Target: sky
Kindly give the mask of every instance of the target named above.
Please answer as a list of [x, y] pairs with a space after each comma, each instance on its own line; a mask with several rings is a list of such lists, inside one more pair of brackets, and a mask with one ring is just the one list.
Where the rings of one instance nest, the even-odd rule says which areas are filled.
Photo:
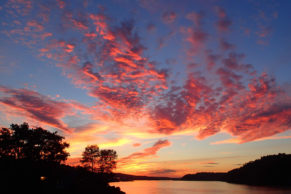
[[117, 172], [139, 175], [179, 177], [189, 173], [204, 172], [224, 172], [240, 166], [247, 162], [269, 154], [290, 153], [291, 141], [291, 22], [291, 1], [283, 0], [236, 0], [183, 0], [179, 1], [169, 0], [98, 0], [66, 0], [1, 0], [0, 8], [0, 125], [7, 128], [12, 123], [28, 122], [31, 127], [40, 126], [51, 131], [57, 131], [70, 144], [68, 164], [77, 165], [82, 153], [87, 145], [97, 144], [101, 149], [115, 149], [118, 154]]

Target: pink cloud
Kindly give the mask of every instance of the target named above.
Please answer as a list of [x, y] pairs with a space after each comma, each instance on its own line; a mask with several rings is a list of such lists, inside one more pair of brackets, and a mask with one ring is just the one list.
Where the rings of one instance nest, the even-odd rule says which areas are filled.
[[219, 44], [220, 44], [220, 48], [225, 51], [227, 50], [231, 50], [235, 49], [235, 45], [234, 45], [223, 39], [220, 39]]
[[41, 31], [45, 30], [44, 29], [43, 25], [42, 25], [35, 20], [32, 20], [27, 22], [27, 27], [23, 30], [28, 31], [32, 31], [32, 30], [37, 32]]
[[66, 103], [53, 100], [34, 91], [29, 90], [25, 89], [12, 89], [2, 86], [1, 85], [0, 91], [6, 95], [0, 98], [0, 103], [5, 106], [15, 109], [19, 115], [31, 118], [41, 123], [55, 127], [66, 132], [70, 132], [70, 130], [64, 122], [60, 119], [67, 115], [71, 109], [70, 105]]
[[199, 28], [200, 28], [202, 24], [202, 21], [204, 17], [204, 13], [202, 12], [199, 13], [193, 12], [189, 13], [186, 15], [186, 17], [187, 19], [192, 21], [198, 29]]
[[164, 22], [170, 24], [168, 23], [173, 23], [176, 19], [177, 18], [177, 14], [175, 12], [171, 11], [168, 11], [163, 13], [162, 18]]
[[202, 50], [205, 46], [205, 44], [209, 37], [209, 34], [203, 30], [201, 29], [203, 28], [197, 28], [189, 27], [185, 29], [183, 27], [182, 29], [182, 33], [186, 35], [185, 39], [189, 44], [190, 42], [190, 49], [187, 50], [187, 54], [190, 56], [194, 56], [195, 55]]
[[59, 8], [63, 9], [64, 7], [65, 9], [66, 3], [65, 2], [61, 0], [57, 0], [57, 1]]
[[231, 25], [232, 25], [232, 21], [228, 18], [226, 13], [224, 9], [221, 7], [216, 7], [217, 14], [219, 18], [219, 19], [216, 24], [217, 24], [218, 30], [222, 32], [228, 31]]

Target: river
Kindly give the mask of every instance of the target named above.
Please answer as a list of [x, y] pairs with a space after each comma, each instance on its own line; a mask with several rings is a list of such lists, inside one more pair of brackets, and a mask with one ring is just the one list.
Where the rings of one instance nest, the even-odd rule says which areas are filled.
[[248, 186], [249, 185], [232, 184], [224, 182], [214, 181], [182, 181], [160, 180], [156, 180], [152, 181], [148, 180], [144, 181], [138, 180], [137, 181], [119, 182], [114, 182], [109, 185], [120, 187], [122, 191], [126, 192], [128, 194], [194, 194], [192, 193], [199, 194], [291, 194], [291, 189], [287, 189], [266, 187]]

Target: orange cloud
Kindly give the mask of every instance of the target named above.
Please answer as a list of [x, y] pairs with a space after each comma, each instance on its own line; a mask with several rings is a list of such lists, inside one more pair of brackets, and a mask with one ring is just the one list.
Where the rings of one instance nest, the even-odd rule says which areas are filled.
[[167, 140], [158, 140], [153, 146], [145, 149], [141, 152], [136, 152], [126, 157], [121, 158], [119, 161], [122, 164], [120, 165], [125, 164], [138, 160], [143, 159], [148, 157], [155, 156], [160, 149], [164, 147], [170, 146], [172, 144]]
[[141, 143], [136, 143], [132, 144], [134, 146], [132, 147], [137, 147], [141, 146]]

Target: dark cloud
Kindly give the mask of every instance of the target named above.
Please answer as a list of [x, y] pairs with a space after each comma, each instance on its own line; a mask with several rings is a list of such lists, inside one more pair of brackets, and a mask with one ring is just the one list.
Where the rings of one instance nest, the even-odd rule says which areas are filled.
[[149, 174], [157, 174], [155, 175], [164, 174], [173, 173], [178, 172], [176, 170], [172, 169], [160, 169], [158, 170], [154, 170], [149, 172]]

